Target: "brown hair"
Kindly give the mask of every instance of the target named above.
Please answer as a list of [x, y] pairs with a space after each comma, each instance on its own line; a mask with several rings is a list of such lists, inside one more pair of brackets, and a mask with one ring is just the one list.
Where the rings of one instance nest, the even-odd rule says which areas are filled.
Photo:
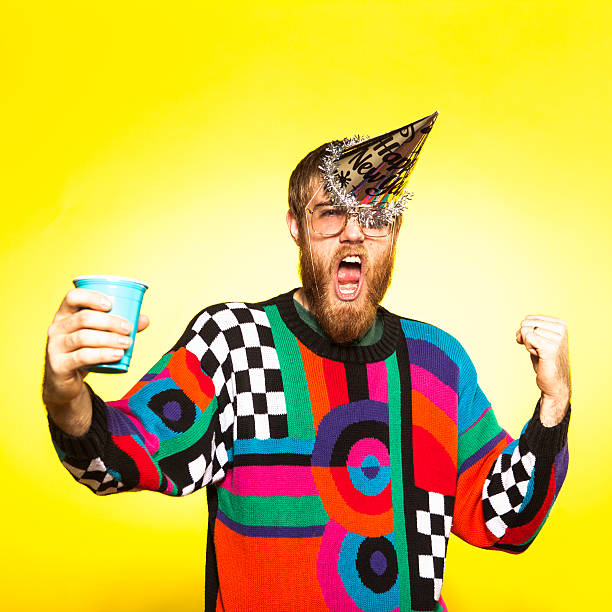
[[288, 197], [289, 209], [293, 212], [301, 225], [304, 214], [305, 207], [312, 195], [317, 181], [322, 179], [321, 172], [319, 167], [327, 149], [329, 142], [321, 145], [306, 155], [297, 165], [291, 175], [289, 180]]

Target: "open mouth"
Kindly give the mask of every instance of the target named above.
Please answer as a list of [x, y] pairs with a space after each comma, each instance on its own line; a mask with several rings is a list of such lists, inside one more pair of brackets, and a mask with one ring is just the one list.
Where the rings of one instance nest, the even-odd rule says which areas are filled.
[[335, 289], [337, 297], [341, 300], [346, 301], [350, 301], [356, 299], [359, 294], [361, 287], [363, 278], [362, 269], [362, 258], [358, 255], [348, 255], [339, 261], [336, 268], [335, 281]]

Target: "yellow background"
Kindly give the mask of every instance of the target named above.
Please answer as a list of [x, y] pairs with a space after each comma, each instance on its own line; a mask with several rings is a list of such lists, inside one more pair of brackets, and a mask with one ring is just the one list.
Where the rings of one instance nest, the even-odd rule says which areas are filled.
[[177, 3], [18, 3], [0, 18], [1, 109], [2, 392], [0, 466], [2, 489], [2, 608], [7, 610], [120, 611], [203, 610], [205, 494], [176, 499], [145, 492], [100, 498], [75, 483], [54, 456], [39, 395], [46, 330], [73, 277], [91, 272], [139, 277], [151, 284], [143, 308], [153, 323], [138, 338], [130, 372], [122, 376], [90, 375], [89, 382], [106, 399], [117, 399], [174, 343], [193, 313], [219, 300], [262, 300], [297, 285], [296, 252], [284, 225], [288, 175], [301, 156], [325, 140], [360, 133], [375, 135], [439, 110], [440, 115], [410, 182], [416, 197], [405, 215], [394, 280], [384, 304], [396, 312], [439, 325], [460, 339], [474, 360], [482, 386], [506, 429], [516, 437], [538, 398], [529, 356], [514, 340], [515, 329], [527, 313], [546, 313], [568, 320], [574, 389], [569, 476], [545, 527], [527, 553], [517, 556], [471, 548], [455, 538], [451, 541], [443, 593], [451, 612], [581, 610], [605, 606], [611, 503], [610, 296], [611, 229], [610, 196], [610, 2], [438, 2], [334, 0], [297, 2]]

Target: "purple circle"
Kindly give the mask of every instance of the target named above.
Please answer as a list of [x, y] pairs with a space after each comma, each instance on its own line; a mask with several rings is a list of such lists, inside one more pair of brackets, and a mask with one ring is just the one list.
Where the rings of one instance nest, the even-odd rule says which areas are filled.
[[376, 574], [380, 576], [386, 571], [387, 567], [387, 560], [383, 552], [379, 550], [373, 552], [370, 558], [370, 567]]
[[165, 404], [163, 408], [163, 416], [167, 419], [173, 421], [179, 421], [182, 412], [180, 404], [176, 401], [170, 401]]

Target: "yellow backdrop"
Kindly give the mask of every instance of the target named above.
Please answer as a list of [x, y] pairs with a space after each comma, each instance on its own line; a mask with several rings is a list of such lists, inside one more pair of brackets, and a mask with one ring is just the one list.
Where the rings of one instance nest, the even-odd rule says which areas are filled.
[[440, 115], [411, 181], [416, 196], [405, 216], [393, 285], [384, 303], [391, 310], [439, 325], [460, 339], [476, 364], [481, 384], [506, 429], [517, 436], [538, 397], [528, 354], [513, 338], [519, 322], [528, 313], [547, 313], [569, 321], [574, 390], [569, 477], [544, 529], [530, 549], [520, 557], [470, 548], [457, 539], [451, 540], [443, 594], [452, 612], [563, 611], [597, 608], [606, 573], [612, 486], [609, 467], [612, 403], [609, 392], [611, 224], [610, 201], [610, 2], [339, 1], [290, 2], [278, 0], [266, 3], [26, 2], [4, 11], [0, 24], [2, 156], [2, 393], [0, 467], [2, 482], [2, 608], [6, 610], [119, 611], [203, 610], [205, 497], [201, 492], [180, 500], [146, 492], [99, 498], [75, 483], [54, 456], [39, 393], [47, 328], [73, 277], [92, 272], [139, 277], [151, 284], [143, 307], [152, 326], [138, 337], [131, 369], [125, 376], [90, 375], [89, 382], [105, 399], [117, 399], [173, 344], [192, 315], [205, 306], [223, 300], [262, 300], [297, 285], [296, 252], [284, 225], [287, 179], [297, 160], [323, 141], [359, 132], [374, 135], [439, 110]]

